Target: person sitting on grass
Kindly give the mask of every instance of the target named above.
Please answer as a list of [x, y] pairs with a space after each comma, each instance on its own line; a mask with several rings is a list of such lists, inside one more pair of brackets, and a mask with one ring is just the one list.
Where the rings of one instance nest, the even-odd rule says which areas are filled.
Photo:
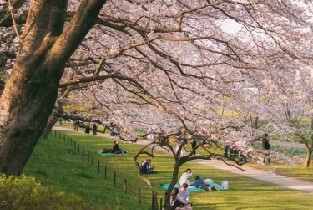
[[171, 194], [170, 199], [171, 210], [192, 210], [192, 207], [184, 202], [180, 201], [179, 194], [179, 188], [174, 188]]
[[188, 168], [182, 175], [179, 180], [179, 185], [182, 186], [183, 184], [184, 183], [188, 183], [186, 184], [191, 185], [191, 182], [187, 179], [192, 176], [192, 170]]
[[179, 190], [179, 193], [177, 198], [180, 202], [184, 203], [185, 206], [189, 206], [193, 205], [188, 201], [190, 200], [189, 197], [189, 191], [188, 193], [187, 189], [189, 185], [186, 183], [184, 183]]
[[195, 176], [195, 179], [194, 186], [198, 188], [206, 190], [211, 191], [211, 188], [209, 184], [206, 184], [204, 180], [198, 176]]
[[123, 151], [119, 148], [119, 145], [117, 141], [114, 141], [113, 148], [111, 149], [104, 148], [102, 149], [102, 153], [112, 153], [119, 154]]
[[143, 174], [147, 174], [154, 173], [154, 168], [151, 164], [151, 159], [146, 159], [142, 164], [140, 168], [140, 170]]

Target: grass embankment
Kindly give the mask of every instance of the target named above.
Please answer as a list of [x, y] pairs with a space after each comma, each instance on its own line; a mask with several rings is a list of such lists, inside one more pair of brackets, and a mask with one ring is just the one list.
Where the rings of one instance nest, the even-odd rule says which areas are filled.
[[[23, 173], [29, 176], [33, 176], [42, 183], [47, 186], [53, 186], [58, 190], [72, 193], [81, 196], [85, 202], [97, 209], [110, 209], [110, 206], [115, 206], [116, 209], [148, 209], [151, 203], [151, 194], [145, 184], [136, 177], [136, 173], [134, 165], [131, 161], [131, 156], [102, 157], [96, 154], [98, 149], [106, 145], [111, 147], [112, 140], [105, 140], [101, 137], [89, 136], [77, 133], [71, 133], [70, 135], [73, 140], [73, 146], [75, 141], [76, 146], [80, 145], [80, 151], [75, 150], [67, 138], [63, 142], [63, 134], [68, 134], [61, 131], [61, 140], [56, 139], [51, 135], [48, 140], [40, 140], [24, 170]], [[116, 171], [116, 189], [113, 185], [113, 171]], [[141, 204], [139, 205], [138, 189], [141, 185]], [[127, 179], [127, 192], [125, 196], [124, 187], [124, 179]], [[97, 162], [98, 158], [100, 162], [100, 174], [97, 170]], [[104, 177], [104, 166], [107, 165], [107, 178]], [[84, 156], [81, 154], [84, 146]], [[89, 150], [89, 162], [87, 154]], [[93, 167], [90, 161], [93, 159]]]
[[[103, 174], [98, 174], [95, 166], [91, 167], [85, 156], [77, 155], [70, 145], [62, 140], [55, 140], [51, 139], [47, 141], [41, 140], [35, 150], [25, 170], [25, 174], [34, 176], [46, 185], [58, 186], [61, 190], [76, 194], [80, 196], [91, 205], [100, 208], [105, 204], [111, 203], [120, 206], [124, 209], [150, 209], [150, 196], [145, 197], [141, 207], [137, 203], [136, 196], [127, 198], [121, 190], [115, 190], [112, 186], [112, 176], [106, 180], [103, 178]], [[204, 178], [211, 178], [217, 182], [228, 179], [230, 187], [230, 191], [198, 192], [191, 193], [191, 200], [194, 205], [194, 210], [205, 209], [308, 209], [308, 206], [313, 206], [312, 194], [295, 191], [230, 173], [217, 170], [194, 163], [188, 163], [181, 167], [182, 172], [187, 168], [192, 168], [195, 175], [199, 175]], [[103, 157], [96, 154], [97, 150], [103, 147], [112, 147], [112, 140], [96, 136], [88, 136], [84, 134], [66, 131], [80, 146], [81, 150], [83, 146], [86, 153], [87, 149], [93, 156], [95, 160], [99, 159], [101, 165], [107, 165], [110, 171], [116, 170], [120, 177], [128, 178], [128, 182], [136, 183], [134, 190], [142, 184], [137, 178], [136, 170], [134, 167], [133, 156], [140, 146], [133, 144], [128, 144], [120, 143], [120, 147], [129, 151], [129, 155], [123, 156], [113, 156]], [[158, 191], [160, 196], [164, 196], [164, 190], [158, 186], [162, 183], [168, 183], [171, 177], [173, 166], [173, 161], [171, 157], [163, 153], [157, 153], [153, 160], [153, 164], [158, 172], [157, 174], [148, 175]], [[146, 188], [142, 194], [151, 195]], [[121, 178], [119, 182], [123, 182]]]

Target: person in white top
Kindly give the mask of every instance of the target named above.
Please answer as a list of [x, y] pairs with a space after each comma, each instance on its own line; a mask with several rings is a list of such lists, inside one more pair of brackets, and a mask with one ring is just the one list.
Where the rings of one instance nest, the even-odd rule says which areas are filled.
[[[186, 190], [188, 186], [185, 182], [183, 186], [184, 187], [181, 187], [185, 189], [174, 188], [173, 192], [171, 194], [170, 200], [171, 210], [192, 210], [191, 204], [187, 202], [182, 198], [184, 196], [180, 196], [179, 193], [182, 193], [182, 195], [186, 196], [185, 193], [186, 192], [188, 193]], [[189, 193], [188, 195], [188, 202], [189, 200]]]
[[147, 135], [148, 140], [153, 141], [154, 141], [155, 137], [156, 136], [152, 133], [148, 134], [150, 135]]
[[188, 168], [182, 175], [179, 180], [179, 184], [181, 187], [184, 183], [188, 183], [186, 184], [191, 185], [191, 182], [187, 179], [192, 176], [192, 172], [191, 169]]

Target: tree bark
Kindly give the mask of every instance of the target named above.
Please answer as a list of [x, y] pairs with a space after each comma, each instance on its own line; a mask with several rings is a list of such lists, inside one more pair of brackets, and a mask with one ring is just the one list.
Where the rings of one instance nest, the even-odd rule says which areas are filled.
[[310, 138], [311, 141], [310, 146], [308, 141], [305, 141], [306, 155], [304, 163], [304, 165], [306, 168], [310, 167], [311, 155], [312, 153], [313, 143], [312, 139], [313, 141], [313, 119], [312, 117], [310, 124], [311, 133]]
[[0, 171], [8, 175], [19, 175], [22, 171], [36, 144], [43, 131], [58, 95], [58, 88], [59, 82], [64, 70], [65, 63], [73, 53], [89, 30], [94, 24], [97, 18], [99, 12], [106, 0], [84, 0], [81, 4], [78, 10], [63, 32], [63, 28], [66, 14], [67, 4], [66, 0], [38, 0], [31, 3], [28, 16], [21, 40], [21, 46], [11, 74], [6, 82], [5, 87], [0, 99]]
[[174, 168], [172, 176], [172, 179], [168, 189], [166, 190], [165, 194], [165, 198], [164, 202], [165, 204], [165, 208], [166, 210], [170, 210], [170, 197], [172, 190], [173, 192], [174, 187], [177, 182], [179, 171], [181, 164], [179, 160], [175, 160]]
[[48, 121], [43, 131], [42, 137], [44, 138], [42, 139], [47, 139], [49, 134], [51, 131], [54, 125], [58, 120], [60, 118], [56, 117], [58, 116], [50, 115], [48, 119]]
[[310, 167], [310, 165], [312, 150], [308, 147], [306, 147], [306, 152], [305, 163], [304, 161], [305, 165], [304, 163], [305, 167], [308, 167], [306, 168]]

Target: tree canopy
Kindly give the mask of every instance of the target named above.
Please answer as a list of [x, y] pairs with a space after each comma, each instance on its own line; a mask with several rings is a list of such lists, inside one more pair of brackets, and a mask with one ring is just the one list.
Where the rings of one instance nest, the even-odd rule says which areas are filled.
[[[281, 1], [201, 0], [189, 2], [184, 0], [170, 1], [163, 0], [143, 1], [131, 0], [117, 1], [77, 0], [67, 1], [22, 1], [1, 0], [0, 5], [0, 39], [2, 43], [0, 47], [0, 78], [5, 83], [0, 103], [0, 159], [2, 171], [7, 172], [7, 156], [13, 156], [13, 144], [5, 142], [31, 142], [21, 164], [11, 173], [19, 173], [42, 132], [56, 100], [58, 106], [74, 105], [91, 117], [108, 119], [128, 129], [141, 128], [149, 132], [160, 132], [171, 133], [183, 127], [191, 133], [198, 133], [209, 136], [222, 130], [235, 128], [241, 132], [239, 141], [251, 142], [260, 135], [259, 127], [252, 123], [251, 119], [272, 120], [274, 124], [283, 125], [276, 118], [288, 110], [285, 102], [296, 104], [305, 99], [306, 103], [297, 107], [306, 107], [308, 111], [306, 117], [311, 118], [309, 95], [312, 89], [310, 68], [312, 53], [311, 46], [312, 2], [285, 0]], [[230, 131], [224, 135], [231, 139], [237, 139], [238, 133]], [[301, 95], [303, 100], [296, 97], [283, 99], [292, 95]], [[15, 136], [23, 136], [17, 141]], [[36, 135], [30, 135], [34, 130]], [[17, 103], [19, 108], [15, 109]]]

